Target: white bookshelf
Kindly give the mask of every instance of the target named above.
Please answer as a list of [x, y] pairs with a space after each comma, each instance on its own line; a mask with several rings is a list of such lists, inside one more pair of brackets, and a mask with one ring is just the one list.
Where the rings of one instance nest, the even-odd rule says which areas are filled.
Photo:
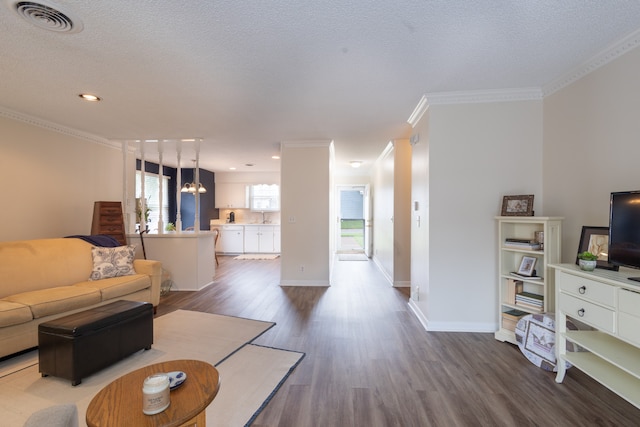
[[[563, 217], [535, 217], [499, 216], [495, 218], [498, 224], [498, 317], [499, 327], [495, 334], [497, 340], [517, 344], [514, 331], [503, 325], [502, 313], [516, 309], [528, 313], [555, 312], [555, 298], [554, 277], [549, 268], [549, 264], [559, 262], [561, 254], [561, 228]], [[521, 306], [509, 299], [508, 287], [511, 280], [522, 280], [524, 291], [543, 296], [543, 306], [541, 311]], [[542, 250], [528, 250], [504, 246], [507, 238], [535, 240], [535, 232], [544, 232], [544, 244]], [[524, 255], [536, 258], [535, 274], [541, 278], [537, 280], [516, 277], [510, 273], [517, 271]]]

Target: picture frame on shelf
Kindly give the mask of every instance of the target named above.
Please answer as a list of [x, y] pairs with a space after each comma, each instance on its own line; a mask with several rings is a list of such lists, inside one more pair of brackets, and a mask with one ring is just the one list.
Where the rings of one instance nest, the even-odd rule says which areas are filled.
[[534, 195], [508, 195], [503, 197], [501, 215], [504, 216], [533, 216], [534, 214], [533, 207]]
[[517, 272], [518, 275], [525, 276], [533, 276], [535, 269], [535, 265], [537, 261], [537, 257], [527, 256], [523, 256], [520, 266]]
[[[608, 249], [609, 227], [583, 226], [582, 228], [580, 240], [577, 254], [587, 251], [592, 253], [597, 256], [596, 268], [618, 271], [618, 267], [608, 262]], [[580, 264], [576, 255], [576, 265]]]

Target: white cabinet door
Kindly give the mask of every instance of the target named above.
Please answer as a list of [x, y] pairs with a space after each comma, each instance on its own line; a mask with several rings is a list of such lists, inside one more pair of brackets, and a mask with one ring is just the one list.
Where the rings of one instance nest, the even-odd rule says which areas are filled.
[[260, 253], [260, 228], [255, 226], [245, 226], [244, 241], [244, 251], [248, 253]]
[[274, 226], [246, 226], [245, 228], [244, 249], [246, 253], [274, 253]]
[[274, 235], [273, 231], [274, 227], [272, 226], [267, 226], [263, 227], [260, 227], [260, 252], [267, 253], [274, 253]]
[[226, 253], [244, 253], [244, 232], [242, 226], [223, 226], [218, 243], [221, 252]]
[[247, 186], [242, 183], [215, 183], [215, 208], [248, 208]]

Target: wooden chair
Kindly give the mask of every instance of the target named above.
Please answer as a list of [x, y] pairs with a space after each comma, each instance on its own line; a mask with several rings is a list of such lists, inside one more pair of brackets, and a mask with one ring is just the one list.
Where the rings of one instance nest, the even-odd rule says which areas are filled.
[[216, 248], [220, 232], [219, 229], [215, 228], [211, 230], [214, 232], [214, 254], [216, 265], [216, 266], [219, 265]]

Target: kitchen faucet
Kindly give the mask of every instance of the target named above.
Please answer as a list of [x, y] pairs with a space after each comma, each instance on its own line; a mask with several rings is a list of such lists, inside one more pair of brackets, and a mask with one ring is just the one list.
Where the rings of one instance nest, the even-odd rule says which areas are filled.
[[262, 216], [262, 224], [266, 224], [265, 216], [265, 212], [263, 211], [261, 212]]

